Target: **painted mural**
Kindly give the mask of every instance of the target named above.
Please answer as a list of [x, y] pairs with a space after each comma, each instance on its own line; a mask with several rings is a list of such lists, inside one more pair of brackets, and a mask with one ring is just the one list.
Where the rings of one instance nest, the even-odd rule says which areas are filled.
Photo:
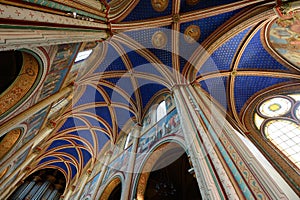
[[83, 194], [81, 195], [81, 199], [84, 200], [89, 200], [91, 199], [93, 194], [97, 192], [96, 188], [97, 182], [98, 181], [100, 177], [100, 173], [99, 173], [91, 179], [85, 186], [84, 191], [83, 189]]
[[131, 146], [128, 148], [123, 152], [115, 159], [109, 164], [105, 175], [103, 181], [104, 183], [111, 177], [116, 173], [119, 171], [126, 171], [128, 163], [126, 162], [128, 161], [132, 150], [132, 146]]
[[175, 109], [162, 119], [153, 127], [142, 136], [139, 141], [139, 144], [137, 152], [141, 154], [146, 152], [157, 142], [164, 137], [169, 136], [167, 135], [177, 134], [178, 131], [180, 127], [180, 123], [177, 111], [176, 109]]
[[126, 141], [126, 137], [127, 135], [123, 132], [121, 132], [119, 137], [118, 140], [114, 146], [114, 148], [111, 158], [113, 159], [117, 157], [123, 150], [124, 152], [124, 146]]
[[28, 130], [23, 140], [23, 144], [24, 144], [33, 138], [38, 132], [41, 128], [44, 122], [49, 109], [49, 107], [47, 107], [32, 115], [25, 123], [27, 124], [28, 128]]
[[78, 49], [81, 43], [74, 43], [72, 44], [64, 44], [58, 45], [56, 54], [55, 55], [50, 69], [48, 73], [45, 81], [40, 93], [39, 100], [41, 100], [55, 93], [60, 89], [71, 66], [78, 51]]
[[92, 50], [91, 52], [92, 54], [93, 49], [98, 45], [98, 42], [94, 41], [92, 42], [86, 42], [82, 44], [79, 52], [76, 57], [74, 65], [72, 66], [64, 83], [64, 87], [75, 81], [80, 77], [89, 71], [93, 66], [94, 65], [87, 65], [85, 61], [86, 60], [88, 59], [91, 54], [89, 54], [88, 57], [82, 60], [80, 60], [76, 62], [77, 58], [80, 57], [80, 53], [90, 50]]
[[295, 12], [294, 15], [289, 18], [285, 19], [278, 19], [272, 22], [268, 31], [268, 40], [272, 48], [280, 55], [295, 66], [300, 67], [300, 12]]
[[176, 109], [173, 109], [172, 111], [163, 118], [154, 126], [150, 129], [143, 135], [141, 137], [139, 140], [139, 144], [138, 145], [136, 162], [135, 166], [136, 168], [135, 170], [136, 172], [141, 165], [146, 156], [150, 153], [150, 149], [160, 142], [163, 139], [167, 138], [171, 136], [183, 137], [181, 131], [181, 127], [179, 117]]

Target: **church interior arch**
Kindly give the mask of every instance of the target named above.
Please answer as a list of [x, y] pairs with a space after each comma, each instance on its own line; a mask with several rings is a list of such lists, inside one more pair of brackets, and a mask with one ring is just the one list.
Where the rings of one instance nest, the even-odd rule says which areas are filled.
[[[232, 197], [253, 199], [258, 198], [272, 199], [277, 196], [284, 198], [300, 196], [298, 123], [300, 118], [298, 96], [293, 94], [299, 92], [299, 33], [299, 1], [265, 0], [230, 0], [218, 1], [196, 0], [95, 0], [73, 1], [54, 0], [45, 5], [42, 1], [27, 0], [22, 2], [4, 1], [0, 4], [0, 58], [4, 73], [0, 74], [0, 146], [9, 138], [11, 144], [0, 153], [0, 170], [3, 174], [0, 185], [0, 198], [9, 196], [26, 177], [28, 170], [59, 169], [65, 177], [65, 190], [61, 197], [72, 200], [85, 197], [100, 197], [103, 188], [118, 174], [122, 173], [122, 178], [116, 179], [108, 191], [119, 197], [120, 188], [127, 198], [152, 198], [148, 187], [153, 187], [156, 177], [163, 176], [170, 180], [169, 172], [175, 170], [174, 166], [161, 167], [161, 171], [152, 174], [151, 170], [161, 164], [166, 152], [187, 150], [195, 166], [194, 171], [201, 197], [212, 199]], [[272, 171], [264, 170], [257, 156], [249, 150], [248, 142], [239, 143], [241, 137], [250, 141], [261, 151]], [[282, 136], [272, 137], [270, 129], [286, 126], [289, 131], [276, 131]], [[26, 129], [20, 136], [8, 137], [20, 125]], [[125, 172], [127, 168], [140, 172], [139, 176]], [[286, 142], [278, 141], [291, 133], [295, 134]], [[178, 157], [185, 167], [188, 157]], [[284, 112], [275, 116], [269, 114], [280, 112]], [[273, 103], [280, 98], [282, 103]], [[187, 169], [175, 173], [183, 174]], [[273, 177], [283, 177], [278, 181]], [[136, 158], [130, 156], [136, 152]], [[106, 199], [110, 196], [103, 193]], [[290, 146], [283, 150], [284, 145]]]

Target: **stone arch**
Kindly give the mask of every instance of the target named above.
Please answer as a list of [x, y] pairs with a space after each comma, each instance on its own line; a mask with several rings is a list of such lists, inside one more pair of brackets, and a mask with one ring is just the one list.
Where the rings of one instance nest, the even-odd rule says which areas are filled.
[[152, 170], [156, 170], [154, 168], [158, 161], [164, 156], [166, 152], [174, 150], [179, 149], [181, 150], [181, 154], [186, 153], [184, 145], [178, 139], [178, 141], [175, 139], [171, 141], [169, 140], [165, 140], [156, 145], [151, 152], [144, 160], [139, 170], [137, 171], [140, 173], [135, 182], [135, 190], [136, 196], [138, 200], [143, 200], [144, 198], [144, 194], [146, 190], [147, 184], [148, 179]]
[[35, 92], [41, 84], [42, 80], [46, 73], [49, 63], [49, 59], [47, 59], [46, 53], [40, 49], [36, 48], [34, 49], [26, 49], [18, 50], [18, 54], [22, 57], [21, 67], [19, 72], [11, 84], [6, 88], [4, 90], [0, 95], [0, 119], [4, 121], [7, 118], [11, 115], [16, 113], [12, 111], [14, 111], [22, 106], [22, 108], [27, 109], [24, 105], [27, 101]]
[[21, 137], [24, 130], [23, 128], [16, 128], [12, 130], [11, 130], [4, 135], [0, 137], [0, 160], [5, 157], [18, 142]]
[[120, 175], [115, 175], [117, 176], [112, 177], [110, 181], [108, 181], [108, 184], [106, 184], [100, 198], [102, 200], [108, 200], [110, 196], [114, 189], [120, 185], [121, 185], [122, 188], [122, 179]]

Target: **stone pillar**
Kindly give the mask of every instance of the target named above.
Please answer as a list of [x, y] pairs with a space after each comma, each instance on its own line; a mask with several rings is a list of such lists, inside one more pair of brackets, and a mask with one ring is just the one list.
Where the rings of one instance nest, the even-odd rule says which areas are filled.
[[[1, 190], [1, 191], [5, 191], [0, 197], [0, 199], [4, 199], [3, 198], [8, 196], [9, 195], [7, 194], [12, 192], [12, 190], [16, 184], [17, 183], [21, 180], [22, 177], [24, 177], [25, 173], [23, 170], [38, 156], [39, 152], [39, 150], [34, 151], [17, 169], [16, 169], [2, 182], [0, 186]], [[18, 177], [15, 181], [5, 188], [4, 188], [7, 183], [16, 175], [21, 172], [22, 174], [18, 176]]]
[[81, 179], [77, 186], [79, 189], [79, 190], [75, 198], [73, 199], [80, 199], [82, 193], [85, 185], [88, 179], [91, 174], [92, 170], [88, 169], [86, 172], [86, 173], [83, 174]]
[[104, 176], [107, 170], [110, 159], [112, 155], [112, 151], [109, 151], [105, 153], [105, 156], [102, 167], [101, 168], [100, 176], [97, 182], [96, 188], [98, 188], [98, 192], [93, 195], [91, 199], [95, 199], [96, 200], [100, 199], [102, 189], [101, 191], [100, 187], [101, 189], [101, 185], [103, 181]]
[[129, 159], [127, 168], [125, 174], [126, 174], [124, 183], [122, 186], [122, 191], [121, 200], [126, 200], [130, 199], [130, 197], [132, 189], [132, 179], [134, 171], [135, 160], [136, 158], [136, 154], [138, 146], [138, 142], [141, 130], [141, 125], [137, 124], [139, 125], [134, 126], [132, 132], [132, 137], [133, 137], [132, 141], [132, 146]]
[[[24, 48], [29, 48], [33, 47], [54, 45], [59, 44], [74, 43], [88, 41], [102, 41], [110, 37], [110, 25], [107, 15], [108, 9], [106, 9], [103, 2], [89, 0], [89, 6], [85, 6], [81, 3], [74, 3], [74, 1], [68, 2], [69, 6], [74, 6], [78, 8], [76, 9], [67, 6], [62, 6], [56, 2], [51, 2], [51, 5], [35, 1], [30, 0], [31, 5], [29, 7], [27, 2], [18, 1], [20, 2], [1, 1], [0, 8], [1, 12], [0, 17], [1, 24], [4, 25], [0, 29], [0, 36], [1, 40], [0, 45], [0, 51]], [[104, 9], [100, 10], [95, 9], [97, 4], [99, 8], [104, 6]], [[92, 3], [94, 3], [94, 9], [90, 8]], [[70, 13], [70, 9], [75, 12]], [[27, 26], [22, 26], [23, 22]], [[89, 13], [94, 11], [94, 14]]]
[[8, 188], [4, 190], [1, 189], [1, 191], [2, 191], [4, 192], [0, 195], [0, 199], [5, 199], [10, 196], [15, 189], [17, 189], [19, 181], [21, 181], [24, 177], [26, 173], [24, 172], [22, 173], [10, 184], [9, 188]]
[[173, 94], [177, 110], [181, 121], [182, 129], [187, 149], [193, 165], [195, 171], [195, 175], [198, 183], [201, 194], [204, 199], [223, 199], [229, 197], [236, 199], [243, 198], [243, 194], [237, 194], [230, 179], [227, 175], [225, 170], [222, 165], [222, 161], [219, 160], [219, 156], [215, 150], [215, 145], [210, 139], [207, 135], [207, 130], [205, 130], [197, 114], [194, 106], [191, 101], [189, 94], [187, 92], [189, 85], [177, 85], [173, 87]]
[[12, 129], [17, 125], [31, 117], [34, 114], [49, 105], [58, 100], [62, 97], [73, 90], [73, 86], [69, 86], [62, 89], [62, 90], [51, 96], [34, 105], [18, 115], [6, 122], [2, 125], [0, 127], [0, 137]]
[[[191, 101], [194, 102], [196, 110], [201, 118], [207, 121], [203, 122], [208, 129], [208, 133], [215, 143], [217, 148], [221, 154], [221, 159], [224, 159], [225, 163], [228, 167], [228, 168], [234, 176], [235, 180], [239, 186], [235, 188], [241, 190], [246, 197], [250, 197], [250, 191], [254, 198], [277, 199], [277, 198], [284, 199], [297, 199], [297, 195], [295, 193], [266, 159], [248, 139], [244, 135], [241, 130], [236, 130], [226, 119], [224, 115], [205, 94], [198, 84], [193, 85], [195, 86], [190, 86], [188, 90], [188, 94], [192, 98]], [[209, 124], [213, 124], [213, 127], [209, 128]], [[245, 192], [249, 189], [249, 193]], [[207, 116], [210, 116], [209, 120]], [[224, 152], [228, 152], [228, 155]], [[218, 117], [223, 115], [223, 117]]]
[[66, 188], [64, 194], [62, 196], [64, 197], [62, 198], [68, 200], [70, 197], [73, 191], [72, 188], [74, 186], [70, 185], [69, 188]]

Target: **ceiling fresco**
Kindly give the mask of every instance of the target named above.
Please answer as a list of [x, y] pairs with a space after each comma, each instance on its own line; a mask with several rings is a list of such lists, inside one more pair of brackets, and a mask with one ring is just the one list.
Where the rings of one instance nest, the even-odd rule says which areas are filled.
[[[86, 74], [82, 74], [76, 81], [76, 89], [72, 104], [72, 111], [63, 115], [65, 122], [49, 141], [48, 147], [38, 160], [38, 168], [53, 166], [60, 168], [70, 178], [74, 177], [82, 172], [83, 168], [90, 162], [94, 163], [101, 153], [106, 144], [115, 144], [121, 132], [124, 132], [128, 124], [141, 123], [152, 101], [165, 91], [171, 90], [174, 85], [184, 83], [190, 83], [199, 84], [210, 97], [238, 123], [244, 107], [252, 96], [263, 90], [277, 85], [298, 81], [299, 77], [298, 62], [299, 50], [294, 49], [288, 50], [296, 53], [287, 54], [280, 49], [289, 42], [294, 45], [299, 45], [299, 39], [290, 33], [291, 27], [281, 27], [277, 21], [269, 21], [270, 17], [276, 20], [272, 4], [256, 8], [254, 4], [261, 1], [233, 1], [178, 0], [126, 1], [121, 2], [127, 9], [118, 9], [116, 0], [110, 1], [112, 16], [112, 26], [113, 36], [108, 40], [97, 45], [88, 59], [82, 62], [81, 66], [88, 66], [90, 70]], [[299, 18], [291, 19], [294, 26]], [[276, 50], [270, 49], [268, 43]]]

